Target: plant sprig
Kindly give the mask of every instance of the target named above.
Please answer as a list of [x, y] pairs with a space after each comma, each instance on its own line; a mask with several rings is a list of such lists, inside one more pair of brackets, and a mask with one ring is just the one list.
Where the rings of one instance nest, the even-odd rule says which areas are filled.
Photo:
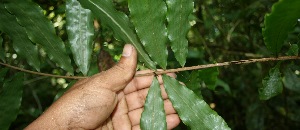
[[[147, 76], [152, 75], [159, 75], [169, 73], [174, 73], [183, 71], [194, 70], [210, 68], [215, 67], [220, 67], [233, 65], [237, 65], [255, 63], [265, 62], [276, 61], [295, 60], [299, 60], [300, 58], [300, 56], [284, 56], [280, 57], [272, 57], [255, 59], [251, 59], [234, 61], [230, 61], [218, 63], [201, 65], [193, 66], [189, 67], [185, 67], [173, 69], [169, 69], [161, 71], [153, 71], [148, 73], [142, 74], [136, 74], [135, 77]], [[7, 64], [0, 62], [0, 65], [6, 66], [6, 67], [24, 72], [31, 74], [44, 76], [57, 78], [74, 79], [76, 80], [88, 78], [87, 76], [68, 76], [56, 75], [52, 74], [44, 73], [28, 70], [18, 67]]]

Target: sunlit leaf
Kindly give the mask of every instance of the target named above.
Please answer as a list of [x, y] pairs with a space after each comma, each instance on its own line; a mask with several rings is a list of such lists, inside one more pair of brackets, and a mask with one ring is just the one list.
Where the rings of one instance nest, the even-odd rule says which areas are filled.
[[141, 122], [140, 125], [142, 130], [166, 130], [167, 128], [166, 119], [166, 115], [164, 109], [164, 102], [162, 98], [160, 87], [160, 85], [157, 79], [155, 78], [154, 78], [151, 85], [145, 102], [143, 114], [142, 112]]
[[64, 68], [62, 69], [69, 71], [67, 72], [73, 73], [73, 68], [71, 65], [71, 61], [68, 55], [67, 55], [63, 41], [55, 34], [55, 30], [53, 25], [43, 14], [43, 10], [36, 4], [28, 0], [5, 0], [5, 8], [9, 10], [12, 14], [16, 16], [18, 23], [24, 27], [25, 28], [29, 38], [33, 42], [41, 45], [48, 55], [48, 57], [59, 65], [59, 67]]
[[[5, 61], [5, 53], [4, 48], [2, 48], [3, 39], [0, 35], [0, 61], [1, 59], [4, 63]], [[1, 28], [0, 26], [0, 30], [3, 30]], [[1, 15], [2, 15], [2, 13], [0, 14]], [[0, 16], [0, 17], [1, 17], [2, 16]]]
[[296, 75], [297, 71], [299, 74], [300, 68], [300, 67], [298, 67], [294, 65], [290, 65], [284, 69], [284, 76], [283, 80], [284, 86], [290, 90], [298, 92], [300, 92], [300, 78]]
[[16, 119], [19, 112], [19, 109], [21, 105], [23, 89], [23, 73], [16, 73], [10, 80], [6, 80], [3, 86], [3, 88], [1, 92], [0, 93], [0, 117], [0, 124], [1, 130], [7, 130], [12, 122]]
[[193, 130], [204, 130], [208, 129], [225, 130], [231, 129], [227, 126], [227, 124], [216, 112], [212, 110], [206, 102], [202, 99], [201, 99], [194, 93], [185, 86], [179, 83], [177, 80], [166, 75], [163, 75], [164, 86], [168, 95], [168, 96], [171, 101], [173, 106], [179, 115], [184, 124], [188, 126]]
[[265, 17], [265, 21], [264, 22], [265, 26], [263, 29], [263, 34], [265, 43], [267, 47], [270, 51], [276, 55], [279, 53], [287, 37], [289, 32], [292, 31], [296, 24], [298, 19], [300, 18], [300, 1], [298, 0], [279, 0], [278, 2], [273, 5], [271, 13], [266, 15]]
[[188, 42], [186, 36], [190, 28], [189, 17], [193, 10], [194, 5], [193, 0], [166, 0], [166, 1], [168, 8], [167, 18], [168, 24], [168, 38], [170, 39], [171, 43], [171, 47], [175, 55], [175, 57], [179, 62], [181, 66], [184, 66], [188, 52]]
[[130, 23], [128, 18], [124, 13], [116, 11], [113, 4], [111, 0], [78, 0], [81, 4], [84, 7], [89, 9], [93, 12], [94, 16], [101, 20], [101, 22], [109, 26], [114, 32], [116, 36], [120, 38], [125, 42], [133, 44], [136, 48], [140, 58], [146, 65], [147, 66], [152, 69], [155, 69], [155, 65], [154, 63], [143, 49], [142, 45], [141, 44], [137, 38], [135, 33], [134, 32], [130, 27]]
[[[5, 8], [3, 4], [0, 4], [0, 26], [0, 30], [7, 34], [12, 40], [14, 49], [20, 57], [25, 58], [29, 65], [30, 65], [39, 71], [40, 69], [40, 61], [38, 57], [38, 51], [37, 46], [36, 46], [31, 42], [26, 33], [26, 30], [21, 26], [18, 23], [15, 16], [11, 15]], [[5, 51], [0, 49], [0, 59], [4, 60], [4, 56], [5, 56], [4, 52]]]
[[278, 65], [271, 69], [270, 68], [269, 75], [264, 78], [262, 82], [262, 86], [263, 85], [259, 90], [259, 95], [261, 100], [267, 100], [281, 93], [283, 88], [282, 82], [281, 79], [281, 74], [279, 70], [279, 63]]
[[167, 29], [165, 23], [167, 8], [165, 2], [162, 0], [129, 0], [128, 2], [128, 6], [130, 11], [131, 19], [133, 23], [135, 26], [136, 31], [141, 41], [149, 55], [155, 62], [164, 69], [166, 69], [167, 63], [167, 56], [168, 54], [166, 45], [167, 39]]
[[69, 41], [71, 46], [71, 50], [73, 54], [75, 62], [83, 74], [86, 75], [89, 69], [90, 65], [91, 56], [93, 47], [93, 40], [94, 32], [93, 19], [91, 11], [87, 9], [84, 9], [77, 0], [67, 0], [66, 3], [66, 14], [67, 30]]

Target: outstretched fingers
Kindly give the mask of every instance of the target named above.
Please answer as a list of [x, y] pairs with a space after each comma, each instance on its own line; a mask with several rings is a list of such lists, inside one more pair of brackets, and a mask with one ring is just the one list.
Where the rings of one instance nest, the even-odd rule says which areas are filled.
[[[123, 91], [125, 95], [124, 94], [127, 103], [128, 113], [129, 118], [131, 122], [132, 128], [133, 130], [136, 129], [140, 129], [140, 123], [141, 115], [143, 111], [146, 98], [153, 79], [155, 77], [152, 75], [149, 76], [135, 77], [125, 88]], [[160, 84], [161, 92], [162, 96], [164, 100], [164, 108], [167, 116], [166, 117], [168, 130], [176, 127], [180, 122], [180, 120], [168, 97], [163, 85], [162, 75], [161, 77], [160, 75], [157, 77]], [[147, 71], [142, 71], [136, 73], [138, 74], [142, 74], [152, 72], [149, 70], [145, 70]], [[166, 75], [176, 78], [176, 76], [174, 73], [170, 73]]]

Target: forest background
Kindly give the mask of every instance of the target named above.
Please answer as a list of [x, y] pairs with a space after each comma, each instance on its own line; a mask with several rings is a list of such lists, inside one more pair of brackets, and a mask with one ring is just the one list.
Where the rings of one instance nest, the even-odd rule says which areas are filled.
[[[251, 130], [260, 129], [271, 129], [275, 130], [292, 129], [300, 129], [300, 98], [299, 94], [300, 90], [299, 61], [294, 60], [280, 62], [276, 61], [270, 61], [261, 63], [257, 62], [250, 64], [231, 65], [222, 67], [179, 72], [177, 74], [177, 79], [183, 82], [199, 96], [203, 98], [209, 106], [223, 118], [231, 129], [247, 129]], [[266, 57], [274, 57], [271, 51], [268, 50], [265, 44], [262, 32], [264, 25], [265, 15], [271, 12], [271, 7], [277, 0], [195, 0], [193, 13], [189, 18], [191, 27], [187, 34], [188, 43], [188, 54], [185, 66], [191, 66], [242, 60], [251, 59], [258, 59]], [[22, 129], [35, 119], [61, 95], [65, 89], [77, 80], [61, 77], [42, 76], [34, 74], [25, 74], [22, 83], [23, 88], [22, 100], [19, 112], [16, 119], [12, 123], [9, 129]], [[90, 76], [96, 73], [106, 70], [114, 65], [120, 58], [124, 42], [114, 39], [113, 31], [95, 19], [93, 25], [95, 32], [92, 52], [90, 61], [92, 61], [86, 75]], [[67, 55], [72, 56], [66, 28], [66, 0], [32, 0], [36, 3], [43, 9], [45, 15], [53, 24], [56, 34], [64, 41]], [[20, 55], [14, 50], [10, 36], [0, 30], [1, 41], [0, 52], [5, 52], [3, 61], [7, 64], [30, 70], [35, 71], [35, 68], [28, 64], [25, 58]], [[262, 100], [259, 90], [263, 87], [263, 79], [269, 75], [269, 70], [276, 66], [282, 73], [280, 79], [283, 86], [281, 93], [267, 100]], [[281, 51], [275, 56], [298, 55], [300, 24], [299, 19], [296, 25], [285, 40]], [[44, 50], [38, 46], [38, 53], [40, 61], [40, 72], [57, 75], [72, 75], [72, 74], [58, 67], [57, 64], [48, 58]], [[0, 76], [1, 86], [4, 84], [4, 79], [8, 79], [15, 75], [20, 71], [3, 66], [0, 66], [0, 72], [6, 73]], [[130, 14], [126, 0], [113, 0], [117, 10]], [[176, 60], [169, 46], [168, 64], [167, 68], [181, 68], [180, 64]], [[75, 76], [84, 76], [81, 72], [72, 57], [71, 61]], [[182, 123], [175, 129], [190, 129]], [[138, 69], [144, 69], [146, 68], [141, 62]], [[8, 107], [10, 105], [1, 102], [2, 106]], [[288, 86], [295, 86], [291, 90]], [[0, 91], [1, 92], [5, 88], [1, 87]]]

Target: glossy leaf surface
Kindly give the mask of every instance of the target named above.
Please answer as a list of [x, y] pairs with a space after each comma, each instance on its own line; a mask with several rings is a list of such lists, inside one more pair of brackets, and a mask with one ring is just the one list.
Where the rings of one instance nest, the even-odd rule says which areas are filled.
[[170, 39], [171, 43], [171, 48], [173, 51], [175, 55], [175, 57], [182, 67], [185, 65], [186, 59], [188, 52], [188, 41], [186, 37], [187, 33], [190, 29], [189, 16], [193, 11], [193, 9], [194, 5], [193, 0], [166, 0], [166, 1], [168, 8], [167, 18], [168, 24], [167, 28], [168, 30], [168, 38]]
[[166, 45], [167, 39], [167, 29], [165, 23], [167, 8], [165, 2], [162, 0], [129, 0], [128, 2], [128, 6], [130, 11], [131, 19], [133, 23], [135, 26], [136, 31], [141, 41], [149, 55], [155, 62], [164, 69], [166, 69], [167, 63], [167, 56], [168, 54]]
[[166, 116], [164, 108], [164, 101], [162, 97], [161, 92], [160, 85], [157, 79], [158, 78], [154, 78], [151, 85], [145, 102], [144, 109], [144, 110], [142, 114], [141, 121], [140, 125], [142, 130], [166, 130], [167, 128], [166, 120]]
[[209, 106], [204, 100], [199, 98], [194, 92], [190, 90], [185, 86], [181, 84], [175, 79], [165, 75], [163, 75], [164, 86], [168, 95], [169, 98], [173, 105], [173, 106], [179, 115], [184, 124], [188, 126], [193, 130], [208, 130], [212, 129], [221, 130], [226, 130], [230, 129], [227, 125], [227, 124], [216, 112], [212, 110]]
[[93, 38], [94, 34], [93, 17], [91, 11], [87, 9], [84, 9], [77, 0], [67, 0], [66, 3], [66, 14], [67, 30], [69, 41], [71, 46], [71, 50], [73, 54], [75, 62], [83, 74], [86, 75], [89, 69], [90, 65], [91, 56], [93, 47]]
[[135, 33], [134, 32], [130, 27], [130, 23], [128, 17], [123, 13], [119, 12], [115, 9], [113, 4], [111, 0], [78, 0], [81, 4], [84, 7], [89, 9], [93, 12], [94, 16], [101, 20], [104, 24], [108, 25], [114, 32], [116, 36], [120, 38], [125, 42], [133, 44], [137, 50], [138, 54], [139, 54], [140, 58], [146, 65], [147, 66], [152, 69], [155, 69], [155, 65], [154, 63], [143, 49], [142, 45], [141, 44], [137, 38]]
[[[18, 23], [15, 16], [11, 15], [5, 8], [3, 4], [1, 4], [0, 7], [0, 30], [7, 34], [12, 40], [14, 49], [20, 57], [25, 58], [29, 65], [30, 65], [39, 71], [40, 69], [40, 61], [38, 57], [38, 51], [37, 46], [36, 46], [31, 42], [26, 33], [26, 30], [21, 26]], [[3, 51], [0, 49], [1, 56], [0, 56], [3, 61], [2, 57], [5, 56], [4, 51], [3, 49]]]
[[297, 22], [297, 21], [300, 17], [300, 1], [298, 0], [280, 0], [272, 6], [272, 8], [271, 13], [266, 15], [265, 18], [264, 25], [265, 23], [265, 28], [263, 28], [263, 34], [265, 43], [267, 47], [270, 51], [276, 55], [279, 53], [287, 37], [289, 32], [294, 28]]
[[279, 65], [278, 65], [269, 70], [269, 75], [264, 78], [262, 82], [262, 86], [263, 85], [259, 90], [259, 95], [261, 100], [267, 100], [281, 93], [283, 88], [282, 82], [281, 79], [281, 74], [279, 70]]
[[0, 116], [0, 125], [2, 130], [7, 130], [12, 122], [16, 119], [18, 114], [19, 114], [19, 109], [21, 105], [23, 89], [23, 73], [17, 73], [10, 79], [5, 81], [3, 87], [1, 92], [0, 90]]
[[43, 14], [43, 10], [36, 4], [28, 0], [6, 0], [5, 4], [5, 8], [14, 15], [15, 15], [17, 19], [19, 24], [25, 28], [28, 35], [29, 39], [35, 43], [40, 44], [46, 52], [49, 58], [55, 62], [62, 68], [67, 71], [73, 73], [73, 68], [71, 65], [71, 61], [68, 55], [67, 55], [63, 41], [56, 35], [55, 30], [53, 25]]

